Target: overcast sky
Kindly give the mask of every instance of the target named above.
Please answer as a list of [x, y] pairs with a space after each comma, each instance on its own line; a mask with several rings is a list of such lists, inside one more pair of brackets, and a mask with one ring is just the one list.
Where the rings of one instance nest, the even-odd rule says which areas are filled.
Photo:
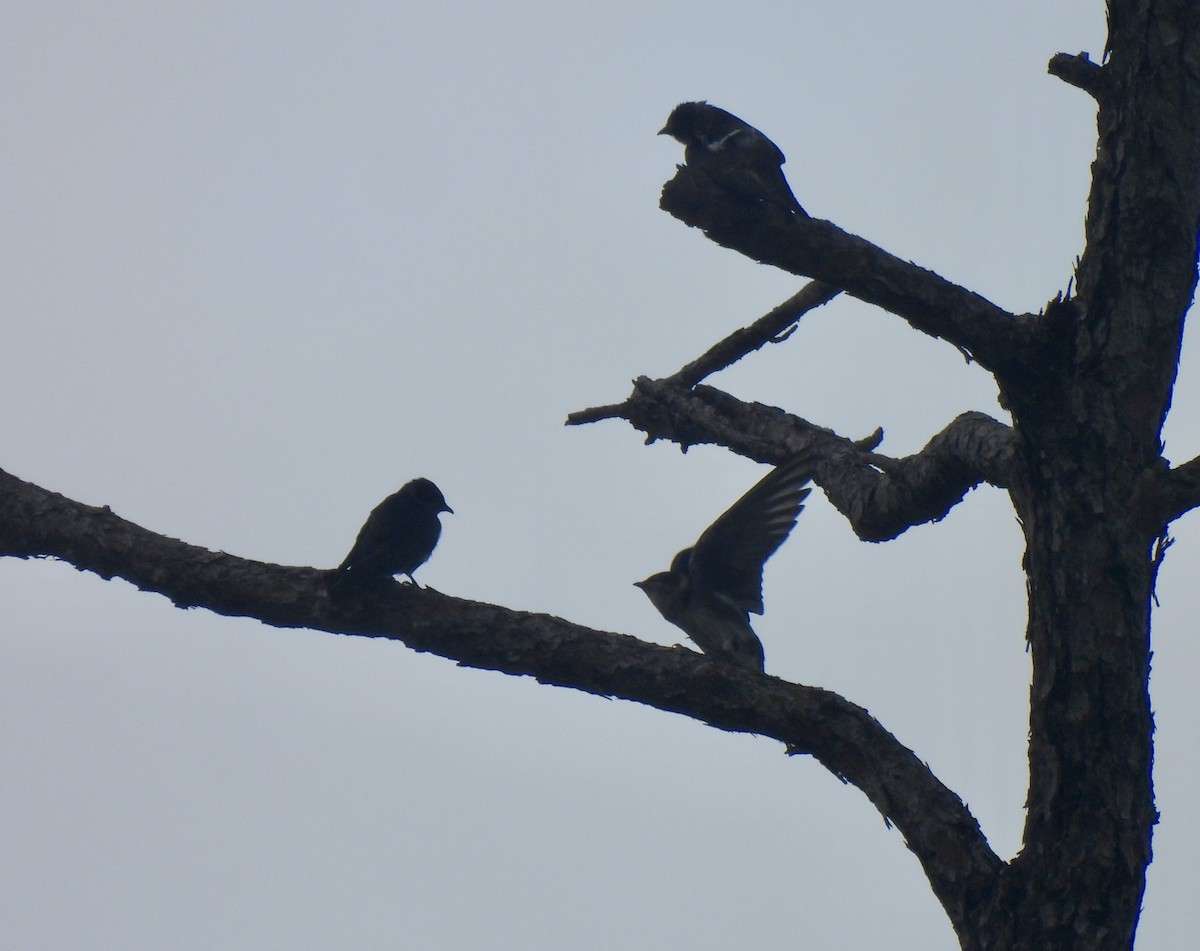
[[[254, 559], [327, 568], [340, 562], [370, 508], [413, 476], [432, 477], [455, 510], [420, 580], [452, 595], [534, 610], [672, 645], [681, 639], [631, 583], [662, 567], [766, 470], [720, 450], [650, 446], [622, 423], [563, 428], [568, 411], [622, 399], [635, 375], [665, 375], [791, 295], [802, 282], [717, 247], [656, 208], [683, 149], [656, 132], [677, 101], [706, 98], [759, 126], [788, 154], [788, 178], [805, 208], [1017, 311], [1035, 311], [1066, 286], [1079, 251], [1095, 128], [1090, 98], [1045, 74], [1052, 53], [1104, 49], [1103, 3], [750, 3], [486, 3], [8, 0], [0, 14], [0, 401], [0, 468], [168, 535]], [[0, 561], [0, 947], [19, 949], [791, 949], [953, 949], [958, 945], [915, 860], [860, 793], [767, 739], [721, 733], [690, 720], [418, 655], [399, 644], [279, 629], [191, 610], [50, 561]], [[1020, 532], [1005, 494], [982, 488], [946, 518], [885, 545], [861, 544], [818, 492], [766, 572], [766, 617], [757, 623], [771, 674], [834, 690], [868, 708], [968, 803], [1001, 856], [1020, 847], [1028, 690]], [[863, 304], [841, 299], [805, 318], [797, 334], [712, 380], [742, 398], [772, 403], [855, 438], [883, 425], [885, 453], [909, 453], [966, 409], [1002, 416], [991, 380], [952, 349]], [[1195, 930], [1197, 694], [1200, 535], [1185, 519], [1160, 577], [1154, 660], [1159, 824], [1138, 948], [1179, 948]], [[1168, 431], [1168, 456], [1178, 463], [1200, 452], [1200, 360], [1188, 349]]]

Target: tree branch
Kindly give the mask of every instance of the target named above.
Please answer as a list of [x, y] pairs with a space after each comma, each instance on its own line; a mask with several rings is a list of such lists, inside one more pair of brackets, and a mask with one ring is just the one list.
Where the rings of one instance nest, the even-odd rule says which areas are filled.
[[1054, 55], [1048, 63], [1047, 72], [1088, 93], [1099, 102], [1106, 92], [1104, 67], [1091, 61], [1087, 52], [1083, 52], [1073, 55], [1060, 52]]
[[1017, 317], [980, 296], [910, 262], [903, 261], [858, 236], [844, 232], [828, 221], [787, 215], [765, 203], [751, 203], [727, 192], [703, 173], [684, 164], [664, 187], [659, 206], [685, 224], [702, 229], [710, 239], [765, 264], [775, 266], [797, 275], [812, 277], [904, 318], [914, 329], [947, 340], [991, 371], [1001, 372], [1039, 363], [1033, 332], [1038, 320], [1031, 315]]
[[925, 765], [864, 710], [830, 691], [791, 683], [718, 662], [690, 650], [650, 644], [629, 636], [591, 630], [554, 617], [452, 598], [432, 590], [388, 581], [362, 591], [353, 599], [331, 597], [325, 584], [330, 572], [255, 562], [193, 546], [148, 531], [104, 509], [84, 505], [0, 471], [0, 555], [56, 557], [106, 578], [122, 577], [144, 590], [161, 593], [179, 607], [201, 606], [223, 615], [255, 617], [270, 625], [393, 639], [469, 666], [536, 678], [539, 682], [632, 701], [696, 719], [722, 730], [760, 734], [782, 742], [790, 754], [810, 754], [841, 779], [859, 788], [885, 817], [900, 829], [957, 926], [975, 893], [993, 883], [1003, 863], [989, 848], [971, 812]]
[[780, 342], [790, 334], [790, 330], [804, 314], [826, 303], [839, 294], [841, 290], [814, 280], [807, 284], [793, 296], [747, 327], [738, 329], [712, 347], [696, 360], [690, 363], [669, 378], [673, 382], [688, 387], [693, 386], [712, 374], [726, 368], [769, 342]]
[[861, 539], [880, 542], [897, 536], [911, 526], [941, 519], [970, 489], [984, 482], [1006, 489], [1010, 481], [1016, 442], [1011, 428], [979, 412], [968, 412], [955, 419], [917, 454], [898, 460], [872, 452], [882, 438], [881, 431], [857, 442], [775, 407], [741, 401], [709, 386], [681, 387], [668, 380], [641, 378], [635, 381], [633, 394], [622, 404], [581, 411], [568, 418], [569, 425], [621, 417], [647, 434], [648, 440], [667, 439], [686, 449], [696, 444], [717, 444], [759, 462], [778, 464], [794, 454], [805, 453], [811, 458], [813, 478]]
[[1200, 456], [1162, 473], [1157, 484], [1157, 494], [1158, 510], [1155, 514], [1164, 524], [1180, 517], [1200, 505]]
[[[789, 336], [794, 326], [803, 315], [835, 297], [840, 290], [813, 280], [790, 298], [748, 326], [734, 331], [703, 354], [667, 378], [668, 382], [687, 388], [692, 387], [710, 375], [724, 369], [768, 343], [781, 342]], [[577, 411], [568, 415], [565, 425], [580, 425], [612, 418], [623, 418], [623, 404], [610, 404]]]

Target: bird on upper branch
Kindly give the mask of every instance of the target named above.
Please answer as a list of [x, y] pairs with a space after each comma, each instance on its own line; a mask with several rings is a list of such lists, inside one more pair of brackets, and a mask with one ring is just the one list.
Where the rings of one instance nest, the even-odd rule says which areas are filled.
[[370, 582], [392, 577], [398, 574], [406, 575], [415, 584], [413, 574], [432, 554], [441, 533], [440, 512], [453, 513], [437, 486], [429, 479], [419, 478], [409, 482], [374, 508], [363, 525], [350, 551], [336, 570], [338, 574], [333, 583], [338, 588], [348, 582]]
[[787, 213], [809, 217], [793, 195], [781, 169], [786, 157], [773, 142], [759, 131], [731, 113], [703, 101], [682, 103], [673, 110], [660, 134], [669, 135], [685, 146], [685, 164], [707, 175], [716, 183], [741, 198], [769, 204]]
[[668, 569], [637, 583], [666, 620], [683, 630], [706, 654], [761, 672], [765, 669], [762, 645], [749, 622], [749, 613], [763, 614], [762, 577], [764, 563], [789, 534], [811, 489], [803, 486], [810, 478], [809, 469], [798, 456], [771, 471], [704, 531], [694, 546], [678, 552]]

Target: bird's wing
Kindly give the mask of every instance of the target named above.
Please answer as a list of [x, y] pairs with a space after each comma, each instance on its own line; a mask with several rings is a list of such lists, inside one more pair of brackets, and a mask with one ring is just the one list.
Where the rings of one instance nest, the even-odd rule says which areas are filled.
[[747, 126], [730, 133], [724, 137], [728, 142], [727, 148], [742, 150], [753, 156], [756, 161], [766, 164], [768, 159], [775, 165], [782, 166], [786, 161], [785, 156], [776, 144], [766, 136], [752, 127]]
[[703, 589], [725, 598], [743, 610], [757, 614], [763, 614], [762, 575], [764, 563], [789, 534], [811, 489], [804, 487], [810, 477], [809, 467], [798, 457], [793, 457], [770, 472], [714, 522], [701, 536], [691, 552], [690, 569], [695, 583]]
[[401, 491], [386, 498], [373, 509], [362, 526], [352, 547], [339, 568], [343, 569], [371, 565], [395, 545], [395, 538], [404, 536], [412, 531], [414, 519], [412, 501]]
[[786, 162], [785, 156], [776, 144], [762, 132], [739, 117], [706, 102], [700, 136], [706, 149], [712, 152], [750, 151], [760, 160], [770, 160], [779, 166]]

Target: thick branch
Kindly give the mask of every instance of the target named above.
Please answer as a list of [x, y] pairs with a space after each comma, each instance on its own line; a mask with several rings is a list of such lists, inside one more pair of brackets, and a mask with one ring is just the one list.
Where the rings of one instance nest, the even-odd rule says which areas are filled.
[[1104, 82], [1105, 76], [1103, 67], [1091, 61], [1087, 52], [1081, 52], [1075, 55], [1060, 53], [1054, 55], [1049, 62], [1047, 72], [1088, 93], [1099, 101], [1105, 93]]
[[161, 593], [180, 606], [202, 606], [220, 614], [255, 617], [271, 625], [396, 639], [416, 650], [434, 653], [469, 666], [534, 677], [541, 682], [638, 702], [696, 719], [723, 730], [761, 734], [784, 742], [789, 752], [811, 754], [836, 775], [863, 791], [885, 818], [900, 828], [957, 927], [963, 922], [972, 897], [992, 884], [1003, 864], [988, 847], [976, 821], [958, 798], [866, 711], [830, 691], [790, 683], [717, 662], [689, 650], [649, 644], [628, 636], [591, 630], [557, 618], [457, 599], [414, 586], [385, 582], [352, 600], [331, 598], [325, 583], [329, 572], [255, 562], [193, 546], [149, 532], [105, 509], [83, 505], [0, 472], [0, 555], [57, 557], [107, 578], [122, 577], [142, 589]]
[[722, 189], [702, 172], [680, 165], [675, 177], [664, 186], [660, 207], [689, 226], [701, 228], [709, 238], [758, 261], [841, 288], [855, 297], [901, 316], [919, 331], [948, 340], [992, 371], [1014, 370], [1035, 359], [1033, 331], [1037, 319], [1012, 315], [980, 296], [910, 262], [906, 262], [863, 239], [822, 220], [785, 215], [765, 203], [752, 204]]
[[650, 440], [669, 439], [684, 448], [698, 444], [718, 444], [757, 461], [777, 464], [797, 453], [809, 454], [814, 478], [861, 539], [875, 541], [891, 539], [914, 525], [941, 519], [970, 489], [984, 482], [1003, 488], [1009, 484], [1016, 442], [1011, 428], [979, 412], [961, 414], [918, 453], [898, 461], [872, 452], [880, 437], [855, 442], [775, 407], [741, 401], [709, 386], [680, 387], [667, 380], [654, 381], [643, 377], [635, 382], [634, 393], [622, 404], [574, 413], [569, 422], [590, 422], [602, 418], [623, 418], [646, 433]]

